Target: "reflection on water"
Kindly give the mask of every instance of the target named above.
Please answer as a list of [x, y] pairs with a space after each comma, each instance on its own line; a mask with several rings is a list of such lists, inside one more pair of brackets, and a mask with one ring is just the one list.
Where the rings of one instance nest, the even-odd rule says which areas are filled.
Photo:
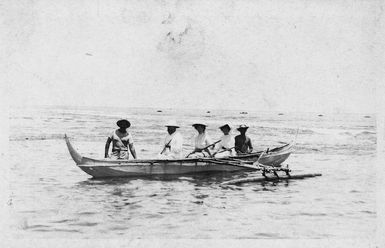
[[[375, 232], [375, 198], [374, 163], [376, 142], [375, 119], [352, 115], [340, 115], [319, 117], [308, 114], [295, 114], [250, 113], [237, 120], [238, 113], [220, 112], [209, 115], [190, 111], [158, 113], [154, 110], [90, 109], [36, 108], [32, 109], [17, 109], [11, 112], [11, 155], [10, 210], [12, 218], [11, 234], [15, 237], [110, 238], [118, 237], [131, 238], [372, 238]], [[103, 156], [105, 138], [115, 127], [115, 120], [121, 116], [130, 116], [135, 143], [140, 158], [150, 158], [159, 152], [159, 145], [165, 132], [162, 123], [172, 116], [182, 123], [181, 131], [185, 137], [186, 149], [191, 146], [189, 141], [194, 134], [190, 124], [197, 119], [204, 119], [209, 125], [208, 131], [214, 139], [220, 135], [216, 127], [228, 118], [236, 121], [233, 125], [244, 122], [250, 125], [249, 133], [257, 150], [275, 146], [281, 142], [293, 139], [296, 129], [299, 128], [296, 151], [287, 161], [294, 171], [309, 173], [321, 172], [324, 176], [304, 180], [255, 183], [220, 188], [220, 182], [248, 176], [256, 176], [257, 172], [225, 173], [144, 178], [93, 179], [76, 167], [69, 155], [62, 137], [65, 132], [71, 137], [76, 148], [84, 155], [99, 158]]]

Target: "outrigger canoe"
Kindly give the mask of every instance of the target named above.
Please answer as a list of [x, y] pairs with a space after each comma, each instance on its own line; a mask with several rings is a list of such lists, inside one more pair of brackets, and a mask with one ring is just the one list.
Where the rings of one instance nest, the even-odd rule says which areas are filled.
[[116, 177], [135, 177], [152, 176], [173, 175], [190, 174], [214, 172], [232, 172], [244, 170], [250, 170], [255, 169], [253, 164], [248, 165], [234, 162], [235, 161], [256, 161], [260, 164], [279, 167], [290, 155], [293, 149], [294, 142], [272, 149], [268, 152], [259, 152], [232, 157], [227, 159], [201, 158], [191, 158], [167, 160], [153, 159], [120, 160], [102, 159], [94, 159], [82, 156], [76, 151], [70, 142], [68, 136], [64, 136], [70, 155], [80, 169], [95, 178]]

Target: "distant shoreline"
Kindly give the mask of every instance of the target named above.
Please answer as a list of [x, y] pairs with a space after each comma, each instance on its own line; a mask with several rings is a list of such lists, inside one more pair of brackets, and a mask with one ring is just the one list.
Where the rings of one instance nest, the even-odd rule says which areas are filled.
[[[356, 115], [375, 116], [377, 114], [374, 112], [370, 113], [366, 112], [321, 112], [313, 111], [315, 112], [303, 111], [295, 111], [273, 110], [269, 111], [263, 110], [237, 109], [224, 109], [216, 108], [218, 109], [210, 108], [179, 108], [143, 107], [125, 107], [103, 106], [91, 106], [57, 105], [30, 105], [26, 106], [22, 105], [12, 105], [8, 107], [11, 109], [30, 108], [35, 108], [52, 109], [57, 108], [70, 110], [71, 109], [94, 110], [154, 110], [154, 112], [163, 113], [171, 112], [176, 113], [174, 112], [192, 111], [201, 112], [202, 114], [228, 113], [245, 114], [242, 112], [246, 112], [246, 114], [267, 113], [273, 113], [278, 115], [293, 114], [309, 114], [320, 115], [324, 116], [341, 114]], [[206, 111], [210, 111], [209, 113]], [[158, 111], [161, 110], [161, 112]]]

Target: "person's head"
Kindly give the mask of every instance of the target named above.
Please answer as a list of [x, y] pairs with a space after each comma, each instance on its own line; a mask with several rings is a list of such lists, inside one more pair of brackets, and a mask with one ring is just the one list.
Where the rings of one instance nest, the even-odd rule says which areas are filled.
[[196, 123], [192, 125], [197, 131], [200, 135], [201, 134], [205, 132], [206, 126], [205, 124], [201, 123]]
[[247, 125], [243, 124], [241, 125], [236, 129], [242, 134], [240, 135], [245, 135], [246, 132], [249, 127]]
[[167, 131], [170, 135], [174, 133], [179, 126], [177, 125], [176, 121], [172, 120], [168, 122], [165, 126], [167, 127]]
[[226, 135], [228, 135], [231, 129], [229, 125], [227, 124], [226, 124], [222, 126], [221, 125], [220, 130]]
[[174, 133], [176, 131], [177, 127], [173, 126], [167, 126], [167, 131], [170, 135]]
[[122, 120], [118, 120], [116, 124], [117, 124], [117, 125], [121, 130], [125, 130], [131, 126], [130, 122], [129, 121], [125, 119], [120, 119]]

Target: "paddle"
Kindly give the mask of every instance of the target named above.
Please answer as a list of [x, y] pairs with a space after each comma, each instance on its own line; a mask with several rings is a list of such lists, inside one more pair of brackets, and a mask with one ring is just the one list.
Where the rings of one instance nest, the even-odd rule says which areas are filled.
[[249, 166], [241, 163], [242, 162], [231, 161], [218, 159], [210, 158], [203, 158], [205, 159], [200, 159], [200, 161], [209, 162], [216, 164], [225, 165], [229, 165], [241, 167], [246, 168], [258, 170], [259, 169], [253, 166]]
[[[219, 140], [215, 142], [203, 148], [202, 147], [202, 151], [210, 147], [211, 146], [212, 146], [220, 142], [222, 140]], [[187, 158], [191, 155], [197, 151], [194, 151], [190, 153], [185, 157]]]
[[[240, 159], [230, 158], [226, 158], [220, 159], [216, 158], [211, 160], [211, 162], [216, 163], [218, 161], [222, 163], [225, 163], [236, 166], [248, 168], [257, 170], [261, 170], [261, 167], [259, 163], [260, 160], [265, 153], [265, 151], [262, 151], [261, 155], [258, 158], [256, 162], [248, 161], [244, 161]], [[252, 165], [247, 165], [248, 163], [252, 163]]]
[[216, 158], [208, 159], [210, 158], [206, 158], [201, 160], [202, 161], [214, 163], [214, 164], [227, 165], [235, 166], [254, 170], [259, 171], [263, 169], [263, 167], [261, 167], [257, 164], [258, 165], [249, 165], [242, 161], [230, 161], [226, 159], [220, 159]]
[[213, 154], [212, 153], [212, 157], [219, 153], [222, 153], [230, 150], [235, 148], [235, 145], [234, 147], [228, 148], [217, 152]]
[[235, 158], [225, 157], [226, 158], [221, 158], [221, 160], [226, 160], [231, 161], [240, 162], [248, 164], [250, 164], [254, 163], [253, 161], [249, 161]]
[[164, 146], [164, 147], [162, 151], [161, 150], [160, 154], [163, 154], [169, 144], [171, 143], [172, 139]]

